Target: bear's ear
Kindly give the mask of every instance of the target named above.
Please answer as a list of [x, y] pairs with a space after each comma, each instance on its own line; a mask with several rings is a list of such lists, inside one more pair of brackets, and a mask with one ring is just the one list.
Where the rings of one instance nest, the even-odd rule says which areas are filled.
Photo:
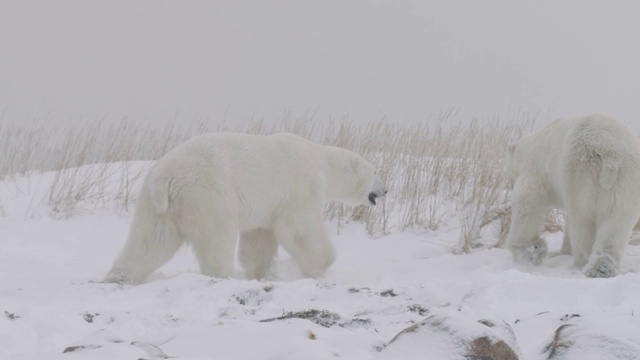
[[511, 143], [509, 144], [508, 145], [508, 151], [511, 156], [513, 154], [515, 150], [516, 144], [512, 143]]

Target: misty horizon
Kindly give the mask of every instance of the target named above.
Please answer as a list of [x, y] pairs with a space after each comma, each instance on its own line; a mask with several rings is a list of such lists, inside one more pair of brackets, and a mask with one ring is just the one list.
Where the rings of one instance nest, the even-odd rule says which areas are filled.
[[359, 1], [341, 2], [255, 1], [241, 2], [173, 1], [100, 2], [68, 1], [49, 2], [35, 1], [0, 3], [0, 113], [3, 121], [21, 121], [34, 118], [66, 119], [123, 118], [149, 120], [205, 118], [235, 122], [258, 118], [275, 121], [285, 115], [369, 121], [382, 118], [392, 121], [425, 121], [453, 108], [458, 118], [485, 117], [511, 118], [526, 114], [557, 118], [601, 111], [635, 126], [640, 109], [638, 94], [640, 51], [633, 45], [640, 26], [633, 18], [640, 6], [631, 1], [611, 3], [594, 1], [534, 2], [489, 1], [479, 2]]

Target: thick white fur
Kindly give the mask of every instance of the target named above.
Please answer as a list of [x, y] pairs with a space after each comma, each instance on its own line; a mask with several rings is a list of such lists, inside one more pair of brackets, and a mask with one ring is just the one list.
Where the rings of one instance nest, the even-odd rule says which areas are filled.
[[143, 183], [127, 242], [106, 277], [106, 281], [138, 283], [169, 260], [183, 243], [189, 243], [193, 248], [203, 274], [218, 277], [228, 277], [234, 274], [234, 253], [239, 234], [239, 260], [249, 278], [262, 278], [269, 271], [279, 244], [285, 248], [307, 276], [320, 276], [334, 261], [335, 251], [323, 223], [323, 209], [327, 201], [336, 200], [354, 204], [370, 204], [369, 195], [382, 196], [386, 191], [372, 164], [353, 152], [337, 147], [319, 145], [292, 134], [280, 134], [268, 136], [228, 133], [217, 133], [198, 136], [172, 150], [152, 166]]
[[561, 208], [566, 210], [566, 225], [561, 253], [573, 255], [575, 265], [584, 269], [586, 275], [592, 277], [610, 277], [618, 274], [620, 261], [630, 234], [640, 215], [640, 143], [634, 134], [622, 123], [602, 115], [595, 114], [590, 116], [557, 120], [541, 130], [525, 136], [509, 148], [508, 172], [513, 185], [512, 198], [512, 221], [508, 237], [508, 246], [516, 260], [539, 264], [547, 254], [546, 242], [539, 235], [547, 211], [551, 208]]

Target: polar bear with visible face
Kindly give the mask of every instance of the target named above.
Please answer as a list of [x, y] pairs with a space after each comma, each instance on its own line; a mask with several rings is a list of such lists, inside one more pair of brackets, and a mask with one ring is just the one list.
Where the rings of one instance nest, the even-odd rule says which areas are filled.
[[619, 273], [619, 265], [630, 234], [640, 215], [640, 143], [635, 135], [621, 122], [598, 114], [590, 116], [557, 120], [539, 131], [522, 137], [517, 143], [509, 148], [508, 171], [512, 184], [512, 221], [508, 237], [508, 246], [516, 260], [538, 264], [547, 256], [547, 243], [539, 236], [546, 213], [551, 208], [563, 208], [566, 212], [566, 225], [561, 253], [572, 253], [575, 265], [584, 269], [586, 275], [592, 277], [611, 277]]
[[228, 277], [234, 274], [235, 247], [239, 237], [239, 260], [249, 278], [261, 278], [267, 274], [280, 244], [290, 254], [306, 276], [314, 277], [322, 274], [334, 261], [335, 251], [323, 223], [324, 204], [331, 199], [355, 205], [376, 203], [376, 199], [387, 192], [372, 164], [357, 154], [342, 148], [320, 145], [292, 134], [280, 134], [265, 136], [231, 133], [216, 133], [197, 136], [172, 150], [154, 164], [145, 178], [139, 197], [128, 239], [107, 276], [105, 281], [138, 283], [169, 260], [185, 242], [192, 246], [203, 274], [218, 277]]

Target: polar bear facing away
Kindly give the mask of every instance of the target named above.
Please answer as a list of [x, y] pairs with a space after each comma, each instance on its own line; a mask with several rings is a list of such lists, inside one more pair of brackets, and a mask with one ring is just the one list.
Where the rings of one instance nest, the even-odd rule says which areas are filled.
[[619, 273], [619, 265], [630, 234], [640, 215], [640, 143], [635, 135], [621, 122], [598, 114], [584, 117], [557, 120], [539, 131], [522, 137], [516, 144], [509, 147], [507, 168], [512, 185], [512, 221], [508, 236], [508, 246], [516, 260], [539, 264], [547, 254], [547, 244], [539, 235], [547, 211], [551, 208], [563, 208], [566, 213], [566, 223], [561, 253], [573, 254], [574, 264], [583, 269], [588, 277], [611, 277]]
[[331, 199], [351, 204], [375, 204], [377, 198], [384, 195], [386, 191], [372, 164], [357, 154], [342, 148], [319, 145], [298, 136], [287, 133], [265, 136], [231, 133], [217, 133], [197, 136], [172, 150], [154, 164], [147, 175], [141, 189], [128, 239], [108, 274], [105, 281], [113, 282], [138, 283], [169, 260], [185, 242], [192, 246], [203, 274], [218, 277], [228, 277], [234, 274], [235, 249], [239, 234], [238, 252], [239, 260], [249, 278], [261, 278], [267, 274], [280, 244], [288, 252], [306, 276], [319, 276], [331, 265], [335, 257], [335, 251], [323, 223], [324, 204]]

